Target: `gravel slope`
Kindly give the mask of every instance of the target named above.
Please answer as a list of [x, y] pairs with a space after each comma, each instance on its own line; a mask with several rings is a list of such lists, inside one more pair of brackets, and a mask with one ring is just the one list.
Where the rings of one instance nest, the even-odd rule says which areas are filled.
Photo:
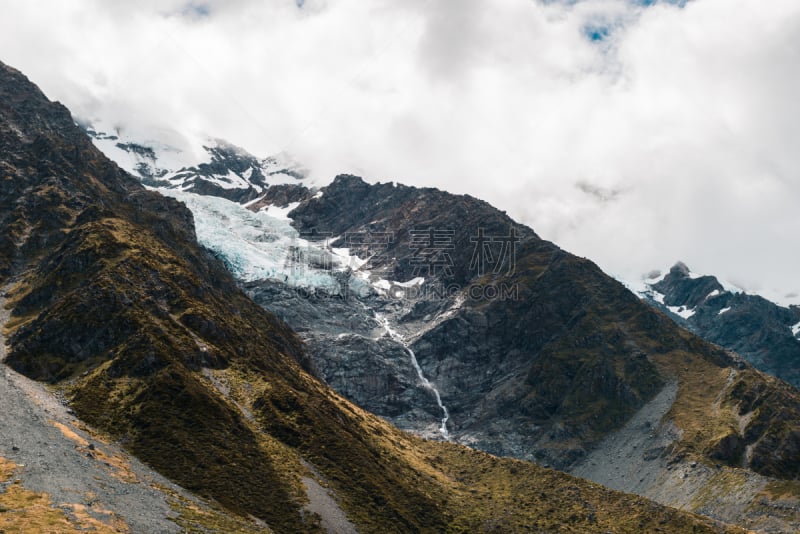
[[[79, 428], [80, 424], [56, 398], [45, 387], [22, 376], [0, 363], [0, 456], [23, 467], [15, 475], [26, 489], [49, 494], [55, 506], [64, 509], [71, 518], [76, 507], [108, 525], [115, 519], [121, 519], [133, 533], [162, 533], [181, 532], [181, 528], [171, 519], [177, 515], [170, 508], [167, 495], [152, 485], [159, 484], [181, 495], [185, 492], [131, 457], [115, 445], [103, 443]], [[4, 360], [6, 353], [6, 343], [1, 331], [9, 316], [0, 296], [0, 362]]]
[[634, 415], [623, 428], [611, 434], [577, 466], [571, 470], [571, 474], [597, 482], [613, 489], [641, 494], [645, 493], [656, 484], [662, 472], [667, 466], [663, 453], [679, 436], [673, 425], [668, 422], [662, 423], [663, 417], [667, 414], [675, 400], [678, 387], [677, 381], [666, 385], [661, 392]]
[[304, 477], [302, 481], [305, 487], [309, 502], [305, 508], [307, 511], [318, 514], [321, 519], [321, 526], [328, 534], [357, 534], [356, 528], [347, 518], [345, 513], [341, 509], [329, 491], [312, 478], [308, 477]]
[[669, 450], [673, 442], [679, 438], [679, 431], [671, 421], [665, 418], [676, 398], [678, 383], [670, 383], [635, 415], [624, 427], [608, 436], [578, 465], [571, 470], [571, 474], [591, 480], [613, 489], [639, 494], [665, 505], [702, 514], [717, 520], [742, 525], [759, 533], [800, 533], [800, 510], [795, 502], [768, 501], [761, 493], [772, 480], [768, 478], [746, 470], [702, 463], [687, 459], [670, 459]]

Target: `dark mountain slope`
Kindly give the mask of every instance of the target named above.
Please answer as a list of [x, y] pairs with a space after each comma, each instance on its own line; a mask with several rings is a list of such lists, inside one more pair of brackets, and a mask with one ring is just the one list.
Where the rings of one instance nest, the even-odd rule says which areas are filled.
[[4, 283], [12, 280], [9, 365], [34, 378], [69, 384], [68, 391], [80, 416], [123, 439], [137, 455], [173, 479], [239, 513], [257, 515], [276, 527], [294, 525], [299, 521], [299, 507], [288, 477], [279, 474], [261, 439], [242, 420], [242, 415], [200, 381], [199, 367], [229, 367], [234, 360], [253, 371], [270, 372], [284, 390], [302, 375], [290, 355], [302, 356], [301, 347], [287, 327], [260, 311], [239, 293], [223, 268], [193, 243], [192, 215], [182, 205], [148, 192], [97, 152], [63, 107], [51, 104], [19, 74], [4, 67], [2, 79], [3, 152], [6, 169], [1, 201], [3, 226], [20, 229], [15, 240], [6, 240]]
[[[678, 327], [664, 315], [651, 309], [591, 262], [566, 253], [482, 201], [435, 190], [383, 184], [369, 185], [354, 176], [340, 176], [317, 196], [304, 202], [290, 214], [301, 231], [342, 237], [332, 245], [346, 246], [347, 235], [389, 232], [394, 236], [377, 265], [398, 281], [410, 280], [421, 257], [413, 241], [415, 231], [430, 229], [449, 232], [447, 242], [452, 265], [451, 274], [440, 269], [427, 278], [427, 287], [440, 284], [457, 290], [443, 295], [425, 291], [400, 320], [426, 376], [438, 387], [450, 413], [451, 432], [457, 438], [494, 453], [544, 461], [566, 468], [582, 457], [607, 433], [619, 428], [667, 383], [678, 382], [678, 396], [668, 416], [682, 432], [682, 438], [665, 454], [680, 457], [688, 452], [708, 462], [748, 467], [764, 474], [789, 478], [800, 476], [800, 394], [746, 366], [741, 360]], [[475, 264], [476, 242], [482, 229], [485, 236], [518, 236], [513, 268], [479, 270]], [[746, 399], [745, 390], [759, 399], [757, 409]], [[332, 365], [328, 360], [316, 362], [320, 368]], [[338, 370], [327, 371], [335, 380]], [[502, 255], [494, 249], [495, 262]]]
[[[516, 531], [588, 530], [702, 532], [722, 531], [711, 522], [530, 465], [495, 458], [460, 447], [423, 443], [347, 402], [303, 370], [306, 363], [302, 345], [285, 325], [247, 299], [236, 287], [228, 272], [194, 241], [191, 215], [182, 205], [146, 191], [93, 148], [62, 106], [50, 102], [18, 72], [0, 64], [0, 279], [13, 315], [3, 331], [10, 340], [7, 363], [29, 376], [55, 384], [82, 419], [110, 433], [142, 459], [182, 485], [244, 517], [257, 517], [279, 532], [318, 532], [320, 518], [302, 509], [307, 500], [301, 477], [316, 477], [329, 486], [350, 520], [363, 532]], [[265, 529], [254, 521], [253, 531]]]
[[517, 232], [517, 237], [531, 239], [538, 238], [532, 230], [516, 223], [509, 217], [487, 203], [467, 195], [452, 195], [433, 188], [418, 188], [397, 184], [367, 184], [361, 178], [350, 175], [339, 175], [331, 185], [323, 189], [324, 195], [308, 199], [290, 213], [299, 230], [312, 237], [315, 231], [340, 238], [335, 244], [354, 247], [347, 240], [347, 236], [391, 234], [392, 238], [368, 266], [389, 272], [392, 279], [407, 280], [415, 276], [414, 271], [424, 276], [428, 274], [428, 264], [424, 260], [436, 251], [415, 250], [415, 238], [420, 246], [427, 242], [424, 232], [431, 229], [442, 234], [435, 237], [444, 248], [440, 249], [451, 257], [452, 262], [432, 264], [436, 274], [442, 274], [445, 265], [452, 270], [452, 275], [446, 277], [447, 283], [464, 284], [473, 278], [474, 273], [470, 266], [473, 247], [470, 240], [477, 228], [482, 228], [487, 235], [506, 235], [513, 227]]

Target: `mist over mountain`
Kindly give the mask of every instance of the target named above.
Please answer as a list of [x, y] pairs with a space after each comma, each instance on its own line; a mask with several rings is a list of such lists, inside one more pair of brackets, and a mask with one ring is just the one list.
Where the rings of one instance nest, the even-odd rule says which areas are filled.
[[24, 71], [82, 120], [103, 119], [102, 129], [110, 134], [116, 125], [177, 146], [175, 136], [200, 153], [207, 136], [220, 137], [260, 158], [289, 152], [325, 184], [342, 172], [361, 176], [370, 183], [391, 181], [471, 195], [487, 201], [567, 251], [591, 259], [613, 276], [629, 280], [654, 267], [665, 268], [680, 257], [699, 272], [712, 273], [781, 305], [799, 304], [796, 206], [800, 200], [797, 179], [800, 75], [795, 67], [800, 4], [784, 1], [765, 3], [752, 0], [645, 1], [464, 1], [453, 5], [420, 1], [359, 3], [351, 0], [272, 1], [169, 0], [111, 4], [85, 0], [42, 6], [21, 0], [8, 0], [0, 25], [0, 42], [7, 61]]

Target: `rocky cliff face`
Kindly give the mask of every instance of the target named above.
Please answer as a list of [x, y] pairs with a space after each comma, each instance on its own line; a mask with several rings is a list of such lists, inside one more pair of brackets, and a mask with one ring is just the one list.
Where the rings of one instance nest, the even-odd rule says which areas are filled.
[[[496, 454], [519, 457], [608, 479], [607, 474], [580, 468], [615, 441], [611, 438], [667, 389], [675, 393], [657, 417], [646, 418], [653, 445], [647, 444], [637, 470], [615, 487], [654, 496], [722, 518], [739, 517], [711, 476], [703, 478], [682, 502], [675, 487], [685, 481], [669, 475], [699, 463], [713, 470], [744, 467], [768, 477], [793, 478], [799, 473], [786, 458], [798, 458], [800, 402], [797, 391], [750, 368], [740, 357], [702, 341], [649, 307], [587, 260], [574, 257], [482, 202], [441, 192], [385, 184], [369, 185], [352, 176], [342, 176], [289, 214], [297, 228], [333, 248], [347, 247], [365, 263], [355, 270], [368, 272], [372, 290], [330, 294], [281, 287], [275, 280], [251, 281], [245, 287], [250, 296], [291, 323], [309, 344], [313, 369], [326, 382], [358, 404], [404, 428], [433, 438], [455, 440]], [[685, 289], [687, 302], [697, 301], [717, 289], [712, 281], [700, 280]], [[412, 350], [425, 380], [417, 376], [408, 356], [381, 318], [388, 319], [395, 334]], [[513, 266], [502, 264], [504, 238], [515, 235]], [[768, 478], [763, 483], [750, 485], [743, 502], [756, 503]], [[447, 435], [440, 432], [442, 409], [426, 382], [433, 384], [447, 412]], [[481, 251], [481, 235], [498, 239]], [[636, 484], [649, 476], [660, 483]], [[359, 248], [368, 237], [374, 241]]]
[[[284, 323], [246, 298], [214, 255], [197, 245], [191, 213], [181, 204], [149, 191], [98, 152], [61, 105], [51, 103], [20, 73], [0, 63], [0, 285], [4, 292], [3, 334], [9, 341], [6, 364], [30, 377], [50, 383], [84, 422], [101, 430], [163, 474], [222, 509], [212, 514], [190, 505], [181, 509], [193, 516], [193, 528], [204, 531], [283, 532], [318, 532], [333, 520], [344, 529], [364, 532], [477, 531], [551, 531], [566, 525], [575, 530], [736, 532], [724, 526], [526, 463], [499, 459], [456, 445], [425, 442], [401, 432], [342, 398], [305, 371], [321, 367], [309, 360], [301, 340]], [[14, 450], [5, 433], [0, 439], [0, 514], [31, 513], [31, 509], [17, 510], [5, 480], [22, 467], [4, 461]], [[84, 528], [61, 516], [59, 529], [69, 532]], [[124, 528], [125, 510], [115, 510], [121, 519], [114, 528]], [[368, 331], [369, 323], [353, 326]]]
[[800, 308], [779, 306], [759, 296], [726, 289], [714, 276], [700, 276], [693, 274], [683, 263], [678, 263], [665, 275], [649, 284], [650, 290], [644, 294], [646, 301], [665, 312], [680, 324], [707, 340], [739, 354], [755, 367], [788, 382], [796, 387], [800, 387]]
[[[349, 321], [347, 313], [323, 312], [339, 326], [335, 339], [311, 334], [314, 366], [330, 384], [368, 408], [411, 430], [418, 416], [404, 417], [391, 402], [414, 375], [407, 365], [393, 381], [388, 363], [402, 360], [398, 350], [381, 348], [391, 340], [373, 333], [379, 326], [369, 314], [388, 314], [409, 343], [426, 377], [437, 387], [449, 411], [451, 436], [495, 453], [526, 458], [566, 467], [582, 457], [603, 435], [621, 426], [666, 384], [696, 370], [674, 365], [675, 353], [683, 353], [708, 369], [737, 369], [743, 364], [728, 354], [683, 332], [663, 316], [648, 309], [623, 287], [605, 275], [593, 263], [572, 256], [477, 199], [387, 184], [369, 185], [351, 176], [342, 176], [290, 214], [299, 230], [338, 237], [331, 246], [345, 246], [356, 237], [391, 235], [390, 239], [364, 265], [401, 284], [420, 274], [418, 265], [423, 262], [425, 283], [394, 300], [391, 293], [341, 304], [359, 319]], [[327, 301], [286, 303], [286, 299], [254, 291], [257, 300], [278, 310], [305, 332], [311, 332], [306, 309], [326, 309]], [[515, 235], [513, 265], [480, 269], [481, 252], [500, 262], [504, 237]], [[431, 230], [441, 233], [445, 249], [428, 240], [431, 256], [421, 255], [417, 237]], [[716, 289], [699, 279], [686, 292], [686, 299], [698, 299]], [[372, 387], [362, 390], [352, 384], [360, 371]], [[480, 235], [498, 239], [485, 250], [478, 249]], [[438, 414], [437, 406], [418, 400], [417, 408], [425, 406], [430, 416]], [[726, 383], [716, 384], [718, 394], [725, 394]], [[368, 371], [383, 368], [377, 379]], [[349, 330], [347, 325], [354, 322], [362, 327]], [[446, 252], [447, 262], [435, 263]]]

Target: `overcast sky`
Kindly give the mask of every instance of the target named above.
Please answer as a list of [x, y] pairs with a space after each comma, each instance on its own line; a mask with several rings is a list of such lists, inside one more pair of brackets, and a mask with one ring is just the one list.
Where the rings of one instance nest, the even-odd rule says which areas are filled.
[[434, 186], [486, 199], [567, 250], [594, 260], [610, 274], [630, 278], [681, 259], [697, 272], [714, 274], [782, 301], [800, 303], [800, 275], [800, 4], [797, 0], [692, 0], [685, 3], [606, 0], [565, 1], [501, 0], [208, 0], [68, 1], [0, 0], [0, 60], [21, 70], [77, 115], [140, 128], [172, 128], [189, 136], [220, 136], [262, 157], [286, 149], [323, 179], [347, 171], [370, 180]]

